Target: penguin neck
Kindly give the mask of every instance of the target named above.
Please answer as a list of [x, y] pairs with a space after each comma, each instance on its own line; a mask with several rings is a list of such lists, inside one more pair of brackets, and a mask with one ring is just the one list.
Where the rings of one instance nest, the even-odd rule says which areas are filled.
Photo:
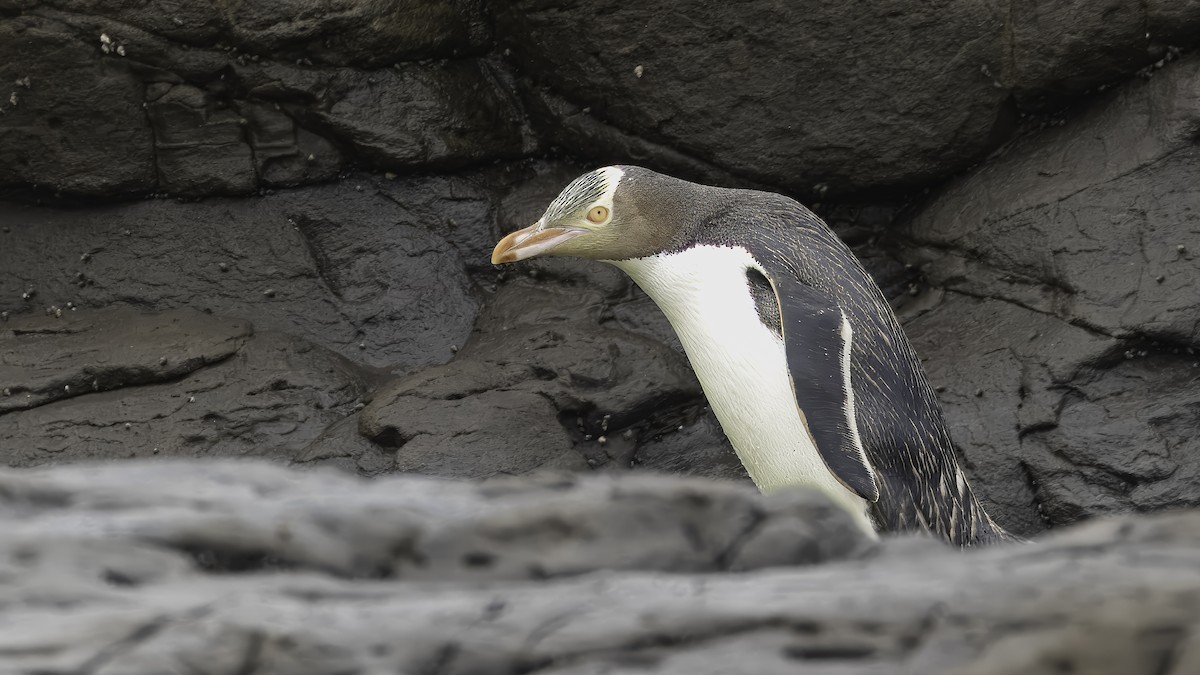
[[867, 503], [842, 485], [829, 470], [811, 438], [795, 404], [783, 341], [778, 332], [761, 322], [745, 272], [759, 265], [751, 253], [742, 247], [699, 245], [680, 251], [624, 260], [607, 261], [626, 272], [659, 306], [675, 330], [712, 409], [752, 480], [765, 492], [797, 485], [819, 489], [849, 511], [863, 530], [873, 535], [875, 530], [867, 514]]

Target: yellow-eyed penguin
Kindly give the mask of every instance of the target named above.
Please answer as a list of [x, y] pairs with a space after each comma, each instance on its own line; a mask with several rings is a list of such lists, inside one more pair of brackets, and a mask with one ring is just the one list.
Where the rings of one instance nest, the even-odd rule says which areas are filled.
[[713, 411], [753, 481], [765, 492], [791, 485], [816, 486], [852, 512], [866, 531], [927, 530], [962, 546], [1015, 538], [993, 522], [976, 498], [957, 462], [938, 402], [887, 301], [851, 251], [817, 216], [795, 201], [779, 194], [699, 185], [634, 166], [609, 166], [583, 175], [566, 187], [535, 224], [505, 236], [491, 254], [494, 265], [542, 255], [576, 256], [610, 262], [626, 272], [660, 307], [677, 333]]

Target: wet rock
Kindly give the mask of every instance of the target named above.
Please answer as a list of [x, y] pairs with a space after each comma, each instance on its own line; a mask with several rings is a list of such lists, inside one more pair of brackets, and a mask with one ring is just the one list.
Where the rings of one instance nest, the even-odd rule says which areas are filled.
[[962, 180], [954, 181], [910, 222], [908, 236], [930, 249], [920, 260], [930, 281], [976, 295], [1001, 297], [1116, 336], [1150, 335], [1188, 342], [1200, 341], [1200, 309], [1186, 290], [1200, 284], [1200, 270], [1188, 251], [1200, 251], [1200, 230], [1196, 226], [1200, 197], [1193, 188], [1200, 179], [1200, 150], [1191, 140], [1200, 128], [1200, 59], [1192, 57], [1166, 68], [1150, 81], [1133, 81], [1067, 125], [1022, 138], [1003, 154]]
[[640, 437], [634, 461], [637, 468], [676, 475], [692, 475], [716, 479], [749, 481], [749, 477], [715, 417], [707, 407], [701, 409], [691, 406], [676, 411], [676, 415], [667, 414], [660, 417], [661, 423], [654, 428], [640, 430]]
[[1146, 33], [1147, 5], [1116, 0], [1039, 3], [1033, 0], [1016, 0], [1010, 4], [1012, 51], [1011, 73], [1005, 73], [1003, 79], [1009, 83], [1020, 106], [1027, 109], [1052, 109], [1098, 85], [1110, 84], [1135, 71], [1157, 57], [1150, 47], [1149, 37]]
[[239, 104], [238, 111], [244, 120], [259, 183], [269, 187], [287, 187], [332, 179], [336, 176], [344, 161], [343, 155], [331, 141], [297, 124], [279, 105], [249, 101]]
[[[1030, 434], [1055, 424], [1066, 392], [1084, 364], [1096, 362], [1117, 347], [1119, 341], [1072, 325], [1054, 316], [1036, 313], [1011, 303], [948, 293], [935, 308], [905, 322], [905, 329], [921, 357], [932, 384], [937, 387], [952, 437], [960, 451], [963, 468], [992, 517], [1003, 526], [1022, 535], [1032, 535], [1049, 525], [1065, 522], [1047, 511], [1046, 502], [1062, 481], [1045, 482], [1041, 466], [1061, 466], [1055, 456], [1031, 441]], [[1110, 439], [1123, 447], [1128, 439]]]
[[[1185, 673], [1200, 657], [1191, 635], [1200, 619], [1200, 517], [1195, 511], [1092, 523], [1032, 545], [1012, 545], [965, 553], [912, 537], [864, 551], [841, 512], [813, 493], [796, 491], [765, 499], [749, 489], [700, 481], [652, 477], [516, 480], [470, 485], [405, 477], [366, 482], [328, 472], [295, 473], [259, 463], [222, 463], [141, 463], [0, 472], [0, 613], [10, 629], [0, 634], [0, 666], [15, 673], [91, 668], [97, 673], [150, 674], [186, 667], [214, 672], [415, 672], [435, 666], [445, 673], [787, 673], [799, 668], [816, 673], [1051, 673], [1073, 670], [1100, 675], [1153, 675], [1166, 663]], [[753, 572], [711, 574], [740, 566]]]
[[535, 0], [510, 0], [497, 9], [497, 35], [523, 79], [523, 91], [530, 114], [546, 141], [606, 162], [615, 157], [691, 178], [735, 182], [728, 174], [816, 197], [924, 184], [970, 166], [1012, 131], [1013, 109], [1049, 109], [1116, 82], [1196, 41], [1186, 27], [1200, 22], [1200, 9], [1193, 3], [1015, 3], [1000, 9], [985, 2], [920, 4], [850, 13], [842, 6], [810, 2], [782, 6], [772, 3], [585, 3], [565, 9]]
[[6, 17], [0, 24], [0, 157], [0, 187], [33, 184], [77, 194], [101, 196], [150, 189], [156, 184], [153, 133], [143, 109], [143, 84], [114, 54], [106, 55], [101, 52], [100, 32], [84, 36], [55, 20], [20, 15]]
[[[263, 456], [289, 460], [296, 456], [328, 426], [353, 411], [365, 389], [356, 367], [334, 354], [294, 338], [272, 333], [257, 333], [220, 362], [195, 367], [172, 380], [102, 390], [0, 415], [0, 457], [8, 467], [130, 457]], [[131, 352], [154, 350], [157, 346], [154, 332], [143, 335]], [[57, 364], [67, 372], [52, 376], [56, 382], [70, 376], [80, 364], [68, 362]], [[213, 319], [218, 325], [229, 320]]]
[[185, 307], [151, 315], [122, 306], [98, 310], [68, 311], [61, 315], [23, 316], [8, 322], [0, 336], [0, 353], [6, 354], [0, 366], [0, 389], [7, 393], [0, 401], [0, 413], [31, 408], [53, 401], [123, 387], [162, 382], [177, 379], [236, 354], [253, 331], [248, 321], [211, 316]]
[[1195, 385], [1200, 375], [1196, 357], [1161, 352], [1133, 359], [1120, 358], [1114, 366], [1085, 370], [1060, 397], [1060, 408], [1053, 424], [1032, 430], [1021, 442], [1041, 455], [1029, 464], [1045, 514], [1054, 523], [1071, 522], [1097, 514], [1168, 509], [1200, 504], [1195, 481], [1200, 472], [1196, 435], [1200, 427], [1200, 396]]
[[381, 389], [360, 417], [360, 431], [375, 442], [397, 448], [398, 466], [417, 466], [443, 475], [474, 476], [526, 471], [543, 466], [569, 468], [600, 467], [613, 463], [615, 469], [628, 467], [632, 459], [626, 447], [598, 440], [650, 423], [655, 415], [682, 405], [699, 404], [700, 388], [682, 355], [660, 343], [634, 334], [596, 325], [600, 306], [596, 292], [526, 281], [505, 283], [489, 303], [472, 338], [450, 363], [397, 380]]
[[369, 477], [397, 471], [395, 453], [390, 449], [374, 443], [358, 434], [358, 415], [354, 414], [339, 420], [328, 427], [292, 460], [292, 467], [305, 468], [332, 467], [343, 471]]
[[[378, 168], [453, 168], [489, 160], [519, 157], [525, 148], [518, 105], [503, 90], [498, 72], [483, 60], [456, 60], [438, 64], [408, 63], [392, 68], [366, 72], [347, 68], [307, 69], [278, 64], [249, 64], [236, 69], [237, 86], [253, 95], [288, 102], [293, 115], [327, 136], [349, 147], [356, 156]], [[290, 103], [297, 99], [308, 102], [302, 107]]]
[[[250, 318], [260, 330], [283, 331], [311, 341], [365, 364], [403, 369], [450, 360], [450, 346], [465, 343], [478, 307], [459, 256], [427, 222], [407, 211], [404, 203], [358, 188], [362, 183], [349, 182], [250, 200], [211, 199], [196, 203], [153, 200], [80, 212], [0, 204], [0, 219], [18, 226], [0, 249], [0, 306], [14, 314], [32, 309], [32, 302], [21, 297], [35, 283], [38, 306], [75, 304], [86, 308], [127, 302], [151, 310], [190, 306], [226, 316]], [[454, 182], [443, 182], [430, 187], [450, 190]], [[413, 199], [427, 203], [440, 197], [425, 195]], [[418, 182], [413, 195], [423, 194]]]
[[192, 195], [241, 194], [252, 192], [257, 186], [254, 156], [245, 139], [239, 116], [229, 109], [214, 109], [213, 102], [200, 89], [187, 85], [175, 85], [150, 102], [147, 109], [154, 128], [156, 156], [160, 189], [175, 194]]
[[543, 145], [552, 148], [570, 148], [573, 153], [590, 158], [595, 166], [626, 164], [646, 166], [676, 176], [698, 182], [717, 184], [729, 187], [758, 188], [762, 185], [715, 164], [679, 150], [660, 140], [645, 138], [641, 129], [625, 130], [596, 114], [590, 105], [573, 103], [542, 87], [525, 86], [519, 90], [532, 127], [539, 132]]
[[1186, 47], [1195, 44], [1197, 30], [1200, 26], [1200, 0], [1185, 0], [1181, 2], [1170, 0], [1149, 0], [1146, 4], [1148, 16], [1147, 25], [1148, 38], [1155, 47], [1161, 48], [1165, 46]]
[[1161, 508], [1171, 503], [1194, 503], [1196, 432], [1200, 427], [1186, 382], [1195, 377], [1196, 349], [1200, 344], [1200, 309], [1189, 290], [1200, 283], [1200, 271], [1189, 253], [1198, 248], [1200, 158], [1193, 140], [1200, 125], [1200, 60], [1189, 58], [1165, 68], [1149, 81], [1132, 81], [1068, 124], [1023, 137], [1002, 154], [948, 186], [913, 217], [904, 230], [914, 243], [907, 253], [933, 283], [948, 289], [947, 299], [907, 325], [933, 377], [949, 389], [943, 400], [957, 442], [972, 465], [982, 493], [1004, 504], [996, 515], [1026, 533], [1038, 527], [1029, 506], [1036, 503], [1046, 523], [1054, 525], [1116, 510]]
[[551, 170], [553, 163], [534, 162], [527, 164], [510, 164], [451, 175], [410, 176], [375, 179], [373, 188], [387, 198], [402, 204], [411, 222], [445, 239], [457, 250], [464, 265], [475, 280], [486, 280], [494, 275], [495, 269], [490, 262], [490, 254], [495, 244], [502, 236], [516, 227], [505, 214], [501, 205], [516, 188]]
[[[1002, 22], [985, 3], [914, 5], [899, 13], [882, 7], [866, 12], [846, 12], [842, 6], [811, 3], [793, 7], [764, 2], [744, 4], [677, 3], [584, 3], [565, 10], [542, 3], [514, 1], [497, 8], [497, 33], [519, 72], [530, 79], [529, 88], [546, 87], [595, 119], [648, 142], [671, 149], [668, 153], [646, 152], [652, 166], [677, 169], [680, 154], [740, 176], [810, 195], [822, 184], [833, 194], [881, 186], [913, 185], [976, 161], [989, 147], [1008, 93], [979, 71], [982, 64], [999, 68], [1003, 57]], [[936, 22], [936, 32], [918, 29]]]
[[[154, 191], [187, 196], [246, 194], [260, 188], [325, 181], [349, 163], [392, 168], [449, 168], [520, 156], [532, 147], [504, 72], [482, 60], [463, 56], [480, 55], [489, 38], [479, 3], [331, 2], [322, 10], [305, 3], [239, 3], [236, 7], [187, 10], [150, 3], [72, 3], [30, 0], [16, 3], [21, 14], [0, 33], [0, 49], [14, 49], [0, 73], [1, 82], [30, 82], [30, 86], [0, 96], [0, 110], [11, 133], [0, 136], [0, 148], [15, 158], [0, 168], [0, 186], [45, 199], [76, 194], [111, 196]], [[406, 62], [403, 58], [455, 57], [443, 62]]]
[[360, 0], [287, 0], [281, 3], [258, 0], [233, 4], [180, 4], [134, 0], [7, 0], [6, 4], [31, 12], [65, 11], [101, 15], [142, 30], [188, 44], [222, 43], [235, 46], [243, 53], [288, 59], [307, 58], [319, 63], [373, 67], [386, 66], [400, 60], [464, 56], [485, 46], [488, 36], [481, 3], [472, 2], [447, 3], [424, 0], [386, 0], [380, 3]]

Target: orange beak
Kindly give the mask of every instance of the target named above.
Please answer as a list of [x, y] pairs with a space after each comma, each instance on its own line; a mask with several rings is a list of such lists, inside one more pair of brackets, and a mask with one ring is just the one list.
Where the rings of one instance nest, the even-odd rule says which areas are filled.
[[568, 240], [587, 232], [586, 229], [550, 227], [545, 227], [539, 222], [511, 233], [503, 238], [494, 248], [491, 258], [493, 264], [509, 263], [537, 256], [550, 250]]

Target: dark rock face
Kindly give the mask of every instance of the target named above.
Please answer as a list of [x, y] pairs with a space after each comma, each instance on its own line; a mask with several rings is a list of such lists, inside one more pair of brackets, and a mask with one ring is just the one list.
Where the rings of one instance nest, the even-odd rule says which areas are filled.
[[[564, 8], [541, 0], [510, 0], [497, 14], [497, 34], [519, 71], [530, 79], [526, 91], [532, 113], [562, 120], [560, 125], [546, 124], [557, 143], [597, 150], [601, 156], [648, 156], [665, 169], [719, 180], [721, 170], [808, 195], [848, 193], [869, 187], [921, 185], [974, 163], [1010, 129], [1013, 101], [1020, 109], [1040, 109], [1127, 75], [1163, 56], [1168, 45], [1185, 46], [1196, 39], [1176, 29], [1146, 36], [1147, 23], [1175, 25], [1198, 12], [1161, 3], [1014, 3], [1003, 8], [984, 2], [911, 4], [899, 9], [887, 5], [853, 12], [825, 3], [591, 2]], [[657, 146], [643, 149], [623, 139], [628, 134]], [[702, 163], [692, 167], [672, 153], [679, 152]]]
[[366, 481], [328, 472], [295, 473], [259, 462], [142, 462], [0, 473], [0, 615], [8, 629], [0, 633], [0, 668], [15, 673], [82, 671], [131, 675], [180, 671], [263, 673], [393, 672], [494, 673], [886, 673], [1083, 673], [1125, 675], [1190, 672], [1200, 657], [1191, 635], [1200, 624], [1200, 518], [1193, 512], [1096, 522], [1031, 545], [1012, 545], [966, 554], [915, 537], [870, 545], [848, 525], [848, 516], [817, 494], [794, 490], [763, 498], [748, 487], [663, 477], [507, 479], [474, 485], [407, 477]]
[[[555, 294], [531, 283], [505, 285], [496, 295], [479, 324], [492, 327], [476, 334], [453, 362], [398, 380], [380, 390], [359, 419], [362, 434], [380, 444], [398, 447], [398, 464], [415, 471], [475, 478], [513, 469], [524, 473], [543, 466], [582, 468], [616, 462], [627, 466], [634, 461], [634, 437], [649, 418], [700, 399], [702, 391], [682, 356], [662, 344], [628, 332], [603, 328], [595, 322], [594, 310], [600, 303], [593, 293]], [[552, 309], [560, 315], [549, 320], [545, 312]]]
[[50, 317], [12, 321], [0, 347], [17, 362], [0, 368], [0, 411], [10, 412], [0, 416], [0, 448], [8, 465], [18, 466], [114, 457], [163, 456], [262, 455], [291, 459], [330, 425], [358, 407], [365, 388], [358, 368], [333, 353], [284, 335], [267, 333], [252, 336], [248, 323], [183, 309], [148, 315], [123, 309], [72, 312], [62, 319]]
[[231, 356], [243, 346], [251, 331], [247, 322], [212, 317], [193, 310], [181, 309], [154, 315], [142, 314], [124, 307], [117, 306], [109, 309], [76, 314], [75, 307], [55, 309], [55, 315], [14, 320], [0, 340], [0, 349], [10, 356], [0, 370], [0, 383], [4, 398], [0, 400], [0, 411], [29, 409], [57, 400], [108, 389], [174, 380]]
[[385, 168], [448, 168], [521, 155], [528, 143], [514, 96], [505, 92], [504, 75], [479, 59], [454, 60], [440, 65], [407, 60], [477, 54], [488, 39], [481, 7], [476, 3], [407, 2], [247, 3], [191, 9], [138, 2], [111, 3], [7, 0], [0, 9], [22, 12], [0, 30], [0, 79], [18, 84], [2, 103], [0, 187], [35, 187], [81, 196], [158, 191], [187, 196], [246, 194], [261, 188], [326, 180], [348, 161], [341, 149], [354, 152], [354, 160]]
[[[256, 328], [294, 334], [372, 366], [404, 369], [446, 361], [452, 356], [451, 345], [464, 343], [479, 306], [457, 252], [438, 234], [438, 223], [427, 223], [409, 213], [405, 204], [378, 192], [371, 181], [354, 181], [245, 201], [207, 200], [196, 204], [154, 200], [80, 212], [0, 205], [0, 217], [12, 225], [0, 254], [0, 308], [13, 312], [32, 306], [102, 306], [116, 302], [157, 310], [187, 305], [219, 314], [251, 318]], [[453, 194], [422, 194], [418, 201], [452, 200]]]
[[[1058, 524], [1096, 513], [1200, 503], [1195, 379], [1200, 376], [1200, 308], [1193, 290], [1200, 285], [1200, 268], [1192, 252], [1200, 250], [1200, 149], [1194, 144], [1200, 129], [1200, 60], [1190, 57], [1142, 82], [1122, 88], [1067, 125], [1026, 136], [968, 176], [951, 184], [908, 223], [905, 233], [915, 243], [909, 258], [920, 263], [930, 282], [947, 289], [944, 302], [908, 324], [935, 380], [948, 389], [944, 399], [959, 443], [988, 494], [1015, 507], [1035, 496], [1045, 519]], [[1031, 509], [1018, 516], [1021, 529], [1037, 526]]]
[[[1200, 143], [1200, 0], [885, 3], [476, 0], [250, 0], [193, 3], [158, 0], [0, 0], [0, 464], [0, 591], [0, 671], [7, 673], [539, 673], [820, 673], [1182, 675], [1200, 672], [1200, 521], [1195, 510], [1070, 525], [1107, 513], [1200, 507]], [[940, 395], [967, 474], [994, 519], [1039, 543], [960, 553], [918, 536], [867, 542], [825, 499], [801, 490], [758, 496], [716, 422], [663, 314], [616, 268], [552, 258], [493, 269], [488, 254], [500, 236], [536, 220], [560, 189], [584, 170], [627, 162], [710, 183], [782, 191], [807, 203], [856, 251], [898, 309]], [[474, 485], [395, 473], [476, 479]]]
[[99, 34], [88, 40], [62, 28], [59, 22], [35, 16], [18, 16], [0, 21], [0, 81], [7, 85], [0, 90], [0, 186], [26, 183], [89, 195], [106, 195], [146, 189], [155, 184], [153, 134], [142, 107], [144, 84], [115, 57], [99, 58]]
[[1197, 137], [1196, 3], [926, 3], [851, 12], [829, 3], [547, 3], [534, 1], [304, 0], [187, 4], [123, 0], [0, 0], [0, 192], [0, 292], [0, 372], [11, 395], [0, 398], [0, 459], [22, 465], [110, 456], [252, 454], [376, 475], [402, 470], [474, 478], [543, 470], [651, 469], [745, 480], [660, 312], [620, 272], [602, 265], [549, 259], [495, 271], [486, 261], [500, 235], [533, 221], [564, 184], [598, 162], [631, 162], [721, 184], [782, 189], [812, 204], [863, 257], [883, 289], [896, 300], [942, 396], [969, 474], [998, 521], [1024, 534], [1105, 512], [1196, 503], [1194, 362], [1198, 336]]

